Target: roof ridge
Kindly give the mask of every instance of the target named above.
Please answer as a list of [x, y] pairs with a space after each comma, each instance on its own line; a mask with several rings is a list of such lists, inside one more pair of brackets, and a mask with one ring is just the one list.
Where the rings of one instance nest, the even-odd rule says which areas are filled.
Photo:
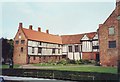
[[[60, 36], [58, 35], [51, 34], [44, 32], [40, 32], [36, 30], [30, 30], [32, 31], [40, 33], [42, 33], [54, 36]], [[23, 29], [29, 30], [31, 29], [24, 28]]]
[[86, 33], [76, 34], [71, 35], [73, 34], [69, 35], [60, 35], [63, 36], [70, 36], [81, 35], [94, 33], [98, 33], [96, 32], [90, 32]]

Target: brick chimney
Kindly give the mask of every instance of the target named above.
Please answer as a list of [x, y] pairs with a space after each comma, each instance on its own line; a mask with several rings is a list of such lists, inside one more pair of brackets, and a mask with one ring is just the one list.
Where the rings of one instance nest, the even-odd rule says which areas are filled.
[[49, 30], [46, 30], [46, 33], [49, 34]]
[[41, 28], [39, 27], [38, 26], [38, 31], [41, 32]]
[[32, 30], [32, 25], [29, 25], [29, 29]]
[[99, 24], [99, 28], [100, 27], [104, 24]]
[[19, 23], [19, 28], [22, 28], [22, 23]]

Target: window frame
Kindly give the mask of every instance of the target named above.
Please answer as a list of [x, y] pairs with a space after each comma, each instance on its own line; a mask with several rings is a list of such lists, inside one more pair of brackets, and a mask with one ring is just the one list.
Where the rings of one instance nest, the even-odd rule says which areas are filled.
[[21, 40], [21, 44], [24, 44], [25, 42], [25, 40]]
[[97, 45], [93, 46], [92, 45], [92, 49], [99, 49], [99, 46]]
[[39, 42], [39, 45], [42, 45], [42, 42]]
[[15, 44], [19, 44], [19, 40], [17, 40], [16, 39]]
[[53, 48], [52, 50], [52, 54], [55, 54], [55, 50], [57, 49]]
[[111, 48], [116, 48], [116, 41], [115, 40], [113, 41], [108, 41], [108, 46], [111, 50]]
[[116, 27], [112, 26], [108, 28], [108, 34], [111, 35], [115, 35], [115, 28]]
[[75, 52], [79, 52], [79, 45], [75, 45], [74, 48], [75, 46]]
[[73, 52], [72, 46], [68, 46], [68, 48], [69, 52]]
[[38, 47], [38, 54], [41, 54], [42, 52], [42, 48], [40, 47]]
[[34, 47], [32, 47], [32, 53], [34, 53]]
[[58, 54], [60, 54], [60, 49], [58, 49]]

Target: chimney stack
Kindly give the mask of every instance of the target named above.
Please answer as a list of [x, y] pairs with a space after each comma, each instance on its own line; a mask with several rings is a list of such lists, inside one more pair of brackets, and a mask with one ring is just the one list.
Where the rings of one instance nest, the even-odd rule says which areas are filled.
[[39, 27], [38, 26], [38, 31], [41, 32], [41, 28]]
[[49, 34], [49, 30], [46, 30], [46, 33]]
[[22, 23], [19, 23], [19, 28], [22, 28]]
[[99, 28], [100, 27], [104, 24], [99, 24]]
[[33, 30], [32, 29], [32, 25], [29, 25], [29, 29]]

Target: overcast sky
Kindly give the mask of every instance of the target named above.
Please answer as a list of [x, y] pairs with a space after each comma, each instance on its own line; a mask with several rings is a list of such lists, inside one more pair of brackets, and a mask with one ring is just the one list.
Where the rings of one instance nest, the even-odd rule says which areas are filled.
[[1, 14], [2, 20], [2, 24], [1, 22], [2, 28], [2, 30], [0, 30], [0, 37], [9, 38], [13, 39], [18, 29], [18, 25], [20, 21], [21, 22], [23, 23], [23, 27], [28, 28], [32, 23], [34, 31], [35, 29], [36, 31], [38, 27], [42, 27], [41, 28], [44, 33], [46, 29], [49, 29], [49, 32], [52, 34], [66, 35], [69, 34], [79, 34], [87, 32], [93, 32], [97, 30], [99, 24], [103, 23], [112, 12], [115, 8], [116, 2], [115, 4], [115, 0], [105, 0], [100, 2], [96, 2], [93, 0], [91, 2], [73, 1], [72, 0], [68, 2], [69, 1], [65, 0], [65, 2], [61, 1], [62, 2], [55, 2], [54, 0], [51, 2], [41, 2], [36, 1], [32, 2], [32, 1], [27, 2], [21, 1], [23, 2], [17, 2], [14, 0], [16, 2], [8, 2], [7, 1], [3, 3], [1, 8], [2, 10], [2, 16]]

